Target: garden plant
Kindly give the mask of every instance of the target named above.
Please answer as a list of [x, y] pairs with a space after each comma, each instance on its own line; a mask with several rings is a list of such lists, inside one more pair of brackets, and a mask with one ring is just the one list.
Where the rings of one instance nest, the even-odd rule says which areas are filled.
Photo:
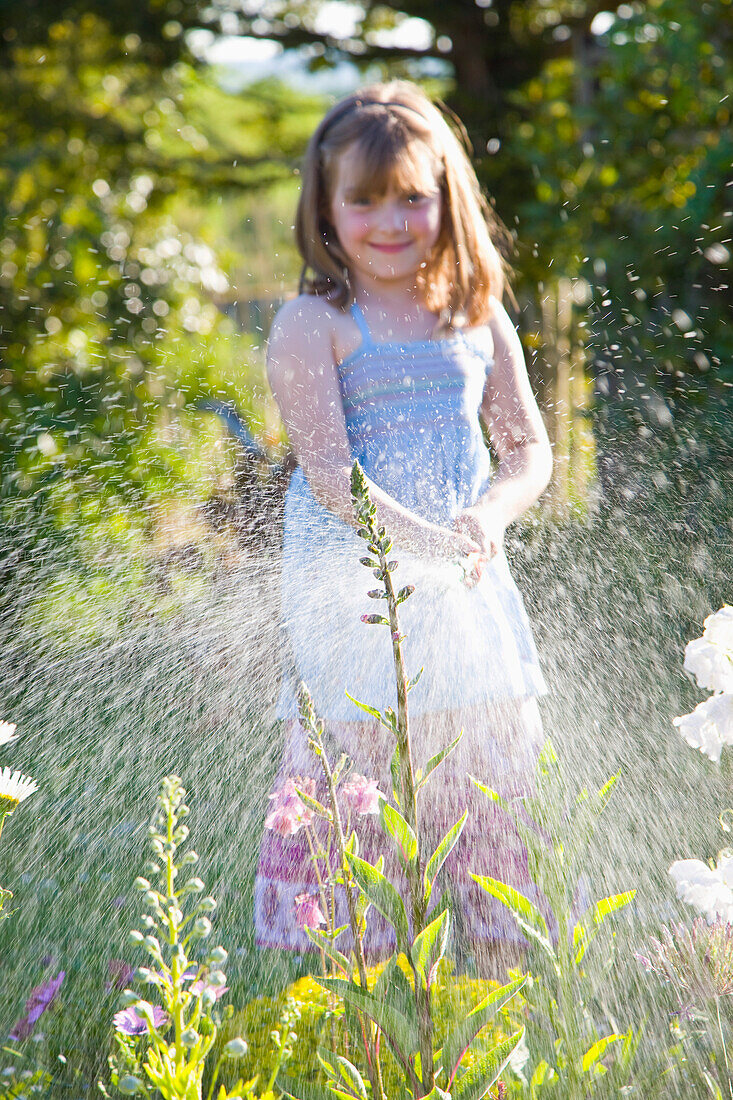
[[[488, 1093], [521, 1041], [524, 1029], [520, 1028], [467, 1068], [463, 1060], [473, 1041], [526, 982], [524, 974], [491, 991], [469, 1011], [455, 1019], [447, 1037], [437, 1045], [434, 1016], [434, 989], [450, 935], [451, 915], [449, 902], [443, 898], [431, 908], [440, 870], [461, 835], [467, 812], [454, 824], [429, 856], [421, 844], [418, 805], [420, 791], [458, 742], [447, 745], [418, 770], [413, 759], [408, 712], [408, 695], [421, 676], [407, 678], [397, 606], [412, 595], [413, 587], [407, 584], [395, 592], [392, 575], [399, 564], [389, 558], [393, 545], [384, 528], [377, 525], [376, 514], [362, 470], [356, 461], [352, 467], [351, 492], [360, 536], [366, 541], [368, 555], [361, 560], [383, 586], [368, 593], [372, 598], [385, 601], [387, 614], [364, 615], [364, 622], [390, 629], [397, 690], [397, 708], [380, 711], [366, 703], [352, 700], [388, 730], [396, 742], [392, 762], [392, 804], [383, 797], [378, 798], [380, 823], [387, 841], [394, 846], [405, 878], [407, 899], [383, 872], [383, 859], [373, 864], [358, 856], [358, 833], [344, 834], [337, 787], [345, 765], [343, 758], [333, 770], [323, 746], [322, 728], [306, 689], [301, 692], [300, 715], [326, 780], [327, 806], [315, 799], [302, 780], [293, 779], [293, 792], [301, 801], [304, 810], [328, 822], [327, 849], [332, 841], [337, 852], [333, 867], [329, 866], [330, 881], [320, 881], [324, 908], [336, 882], [344, 884], [349, 924], [335, 929], [334, 908], [331, 921], [312, 903], [303, 922], [313, 942], [341, 973], [321, 976], [320, 984], [340, 998], [353, 1049], [363, 1049], [365, 1072], [339, 1051], [322, 1050], [319, 1059], [328, 1079], [327, 1086], [281, 1080], [287, 1094], [301, 1100], [319, 1100], [332, 1095], [359, 1098], [367, 1096], [367, 1081], [373, 1096], [386, 1098], [380, 1064], [380, 1045], [386, 1043], [402, 1073], [400, 1095], [418, 1098], [476, 1100]], [[362, 945], [369, 906], [378, 911], [394, 931], [396, 950], [370, 987]], [[336, 947], [336, 939], [349, 929], [353, 945], [353, 960]], [[374, 783], [359, 777], [362, 795], [377, 794]], [[314, 861], [324, 858], [314, 849]]]
[[[157, 1004], [129, 989], [122, 994], [125, 1006], [114, 1016], [116, 1050], [110, 1059], [112, 1085], [120, 1094], [159, 1096], [167, 1100], [201, 1100], [204, 1072], [222, 1022], [233, 1014], [230, 1005], [221, 1011], [217, 1004], [227, 990], [225, 974], [222, 969], [228, 954], [220, 945], [208, 951], [203, 961], [195, 961], [194, 950], [212, 934], [210, 915], [217, 906], [214, 897], [201, 896], [205, 887], [201, 878], [193, 876], [177, 889], [177, 875], [199, 861], [194, 850], [179, 853], [190, 832], [184, 821], [190, 811], [184, 800], [186, 793], [178, 776], [167, 776], [162, 782], [156, 818], [149, 831], [154, 857], [146, 866], [146, 872], [159, 883], [157, 887], [141, 876], [134, 883], [143, 894], [146, 911], [142, 921], [145, 931], [132, 930], [130, 940], [145, 949], [151, 965], [139, 967], [135, 974], [156, 996]], [[206, 1098], [255, 1097], [255, 1081], [239, 1081], [233, 1089], [215, 1091], [221, 1061], [241, 1055], [247, 1049], [243, 1039], [235, 1037], [222, 1049], [211, 1074]], [[101, 1083], [102, 1094], [110, 1095]]]

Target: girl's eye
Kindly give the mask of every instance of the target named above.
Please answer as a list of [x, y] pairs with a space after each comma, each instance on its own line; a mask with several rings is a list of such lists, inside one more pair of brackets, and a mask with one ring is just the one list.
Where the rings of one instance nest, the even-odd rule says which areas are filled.
[[417, 203], [426, 198], [426, 194], [418, 192], [414, 192], [406, 195], [406, 200], [408, 204], [413, 205]]

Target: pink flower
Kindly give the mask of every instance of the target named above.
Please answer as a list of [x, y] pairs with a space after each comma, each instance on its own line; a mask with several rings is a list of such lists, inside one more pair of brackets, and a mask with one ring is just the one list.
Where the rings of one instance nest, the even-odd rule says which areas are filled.
[[348, 779], [341, 789], [340, 794], [347, 807], [352, 811], [363, 815], [379, 813], [379, 801], [383, 796], [376, 786], [378, 781], [356, 774]]
[[197, 980], [190, 988], [192, 993], [197, 996], [201, 995], [208, 990], [213, 994], [217, 1002], [230, 988], [225, 985], [216, 986], [204, 980]]
[[14, 1026], [9, 1035], [10, 1040], [22, 1041], [30, 1037], [37, 1022], [55, 998], [65, 977], [65, 972], [61, 971], [56, 977], [40, 984], [32, 989], [30, 995], [25, 1004], [25, 1015]]
[[265, 820], [265, 828], [273, 830], [282, 837], [292, 836], [299, 831], [301, 827], [310, 825], [313, 817], [312, 811], [308, 810], [298, 795], [296, 787], [312, 797], [315, 793], [315, 780], [311, 778], [295, 777], [295, 779], [288, 779], [284, 786], [269, 796], [270, 800], [275, 802], [272, 810]]
[[301, 929], [317, 927], [327, 923], [326, 919], [320, 909], [316, 896], [304, 893], [295, 897], [296, 920], [298, 927]]
[[[148, 1024], [145, 1018], [137, 1013], [133, 1006], [120, 1011], [114, 1015], [113, 1022], [117, 1031], [130, 1036], [136, 1036], [148, 1034]], [[168, 1016], [162, 1008], [155, 1005], [152, 1009], [153, 1026], [156, 1030], [168, 1024], [169, 1020]]]

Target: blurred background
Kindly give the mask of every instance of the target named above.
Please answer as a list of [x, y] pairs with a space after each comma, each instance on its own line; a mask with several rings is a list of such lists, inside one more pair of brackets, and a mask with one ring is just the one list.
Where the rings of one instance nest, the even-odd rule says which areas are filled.
[[29, 0], [0, 8], [0, 714], [20, 727], [11, 763], [37, 777], [42, 789], [18, 817], [2, 883], [14, 891], [26, 928], [5, 971], [0, 1015], [9, 1022], [44, 958], [55, 957], [74, 975], [98, 966], [101, 936], [117, 955], [135, 911], [126, 889], [144, 852], [144, 825], [162, 772], [176, 768], [191, 788], [201, 850], [250, 989], [267, 988], [274, 971], [252, 950], [250, 884], [263, 808], [278, 743], [270, 721], [281, 651], [277, 625], [279, 510], [288, 473], [287, 441], [265, 379], [263, 349], [273, 311], [296, 289], [300, 265], [291, 240], [300, 158], [312, 129], [334, 99], [368, 80], [407, 76], [446, 101], [467, 125], [479, 178], [512, 236], [517, 321], [555, 450], [554, 486], [510, 539], [510, 555], [534, 621], [552, 693], [543, 705], [547, 726], [580, 779], [624, 777], [596, 872], [617, 890], [639, 881], [665, 897], [667, 857], [708, 854], [728, 778], [679, 742], [669, 720], [699, 700], [681, 671], [682, 647], [731, 593], [733, 468], [731, 284], [733, 28], [732, 0], [457, 0], [387, 3], [322, 0]]

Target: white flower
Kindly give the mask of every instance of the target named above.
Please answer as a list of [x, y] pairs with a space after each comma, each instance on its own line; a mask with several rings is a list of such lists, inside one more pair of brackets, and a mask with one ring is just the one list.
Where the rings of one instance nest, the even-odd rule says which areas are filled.
[[703, 637], [709, 642], [727, 651], [729, 656], [733, 656], [733, 606], [725, 604], [719, 611], [705, 618]]
[[723, 693], [713, 696], [698, 705], [692, 713], [674, 718], [673, 723], [679, 730], [683, 738], [693, 747], [697, 748], [715, 762], [719, 762], [723, 745], [733, 745], [733, 694]]
[[16, 740], [15, 729], [16, 731], [16, 725], [5, 721], [0, 721], [0, 745], [12, 743], [12, 741]]
[[733, 922], [733, 856], [721, 856], [716, 867], [712, 868], [700, 860], [683, 860], [674, 862], [668, 872], [675, 882], [677, 897], [691, 905], [711, 921], [718, 917], [727, 922]]
[[685, 648], [684, 668], [695, 676], [700, 687], [719, 692], [733, 692], [733, 657], [716, 643], [712, 643], [703, 637], [691, 641]]
[[3, 809], [3, 800], [9, 800], [14, 804], [11, 810], [37, 790], [37, 783], [29, 777], [22, 775], [19, 771], [11, 772], [10, 767], [3, 767], [0, 771], [0, 813]]

